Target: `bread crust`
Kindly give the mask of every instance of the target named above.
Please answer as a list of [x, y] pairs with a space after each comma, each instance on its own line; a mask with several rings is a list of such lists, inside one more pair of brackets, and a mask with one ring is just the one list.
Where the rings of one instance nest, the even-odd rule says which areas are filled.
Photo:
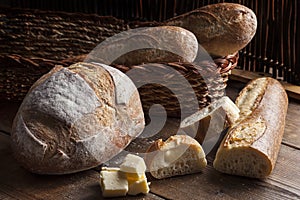
[[121, 104], [116, 101], [118, 94], [116, 82], [118, 78], [103, 67], [92, 64], [82, 63], [77, 63], [67, 68], [59, 67], [53, 68], [50, 72], [39, 79], [32, 87], [22, 103], [14, 120], [12, 131], [12, 147], [16, 158], [24, 167], [34, 173], [47, 174], [62, 174], [71, 173], [88, 169], [95, 167], [111, 158], [127, 146], [131, 140], [140, 134], [144, 127], [144, 117], [137, 89], [131, 87], [131, 94], [129, 99]]
[[[278, 81], [272, 78], [260, 78], [252, 81], [241, 91], [236, 101], [236, 104], [242, 106], [240, 103], [241, 99], [246, 95], [256, 95], [256, 99], [252, 103], [251, 111], [247, 115], [242, 117], [244, 119], [231, 127], [221, 144], [217, 152], [214, 162], [214, 167], [221, 172], [238, 175], [258, 178], [262, 178], [268, 176], [274, 168], [280, 148], [281, 143], [284, 132], [285, 121], [288, 105], [288, 98], [284, 88], [282, 86]], [[253, 88], [253, 85], [257, 84], [260, 81], [266, 82], [265, 86], [260, 84], [263, 90], [255, 94], [253, 94], [249, 88]], [[248, 166], [248, 170], [247, 170], [241, 165]], [[243, 159], [247, 157], [249, 155], [249, 159]], [[241, 158], [243, 163], [239, 163]], [[238, 159], [237, 163], [234, 162]]]
[[174, 26], [159, 26], [157, 27], [143, 27], [141, 28], [128, 30], [106, 40], [99, 45], [90, 53], [86, 59], [89, 62], [97, 62], [104, 63], [109, 65], [114, 64], [120, 64], [128, 66], [136, 65], [146, 63], [176, 62], [180, 61], [193, 62], [197, 55], [198, 49], [198, 43], [197, 39], [193, 33], [183, 28]]
[[257, 26], [257, 21], [255, 13], [250, 9], [242, 5], [233, 3], [218, 3], [205, 6], [182, 15], [172, 18], [165, 23], [168, 25], [179, 26], [191, 31], [195, 34], [199, 42], [209, 54], [217, 56], [223, 56], [230, 55], [246, 46], [251, 40], [255, 34]]

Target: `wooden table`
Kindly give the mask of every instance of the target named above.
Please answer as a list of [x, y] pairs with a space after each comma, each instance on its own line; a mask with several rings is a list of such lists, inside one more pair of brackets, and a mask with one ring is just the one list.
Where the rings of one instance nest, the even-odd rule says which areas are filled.
[[[290, 100], [284, 137], [275, 169], [271, 175], [266, 179], [260, 180], [228, 175], [217, 172], [212, 166], [212, 157], [208, 156], [208, 167], [201, 173], [177, 177], [161, 180], [151, 180], [151, 191], [149, 195], [129, 196], [121, 199], [207, 199], [294, 199], [300, 199], [300, 120], [297, 119], [300, 114], [300, 103], [292, 100]], [[10, 138], [9, 134], [12, 120], [18, 108], [19, 103], [7, 102], [0, 102], [0, 158], [1, 162], [0, 167], [0, 200], [15, 199], [47, 199], [51, 200], [70, 199], [103, 199], [100, 187], [98, 183], [99, 179], [99, 171], [95, 169], [69, 175], [54, 176], [38, 175], [30, 173], [22, 168], [13, 158], [10, 146]], [[234, 99], [243, 85], [237, 82], [230, 82], [227, 91], [228, 96]], [[174, 132], [178, 123], [178, 119], [170, 119], [164, 129], [162, 134]], [[134, 148], [137, 143], [134, 143], [130, 148]]]

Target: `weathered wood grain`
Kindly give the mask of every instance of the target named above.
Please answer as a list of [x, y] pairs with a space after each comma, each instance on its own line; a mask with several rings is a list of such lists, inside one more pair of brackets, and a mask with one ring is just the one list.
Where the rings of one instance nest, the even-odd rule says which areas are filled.
[[285, 132], [283, 138], [283, 142], [296, 147], [300, 149], [300, 117], [299, 119], [300, 113], [300, 104], [294, 101], [290, 100], [288, 108], [288, 112], [287, 114], [286, 121]]
[[0, 131], [5, 132], [8, 134], [11, 130], [11, 126], [16, 113], [20, 105], [20, 102], [4, 101], [0, 101]]
[[[233, 80], [246, 83], [247, 82], [250, 80], [264, 76], [271, 76], [271, 74], [254, 72], [246, 71], [245, 70], [233, 69], [231, 74], [230, 79]], [[289, 97], [295, 99], [300, 100], [300, 86], [294, 85], [286, 82], [282, 82], [282, 84], [286, 91]]]
[[273, 172], [269, 178], [264, 181], [266, 182], [284, 189], [294, 193], [300, 196], [300, 150], [284, 145], [282, 145], [277, 161], [275, 168]]
[[[155, 180], [151, 179], [151, 193], [147, 195], [142, 195], [135, 197], [117, 198], [120, 199], [153, 199], [157, 200], [166, 199], [266, 199], [300, 199], [300, 131], [298, 131], [300, 124], [298, 117], [300, 113], [300, 106], [299, 102], [292, 100], [289, 105], [285, 131], [283, 142], [275, 168], [271, 176], [264, 180], [252, 179], [222, 174], [213, 169], [212, 165], [213, 155], [209, 155], [208, 159], [209, 163], [208, 167], [201, 173], [162, 180]], [[75, 174], [59, 176], [45, 176], [32, 174], [25, 170], [13, 159], [10, 147], [10, 141], [9, 134], [12, 121], [20, 103], [16, 102], [0, 102], [0, 200], [13, 199], [54, 199], [102, 199], [100, 186], [98, 185], [99, 173], [95, 170], [91, 170]], [[165, 139], [176, 132], [180, 122], [180, 119], [168, 119], [166, 124], [159, 134], [154, 135], [150, 138], [136, 140], [126, 149], [135, 152], [143, 152], [150, 143], [152, 141], [159, 138]], [[245, 83], [230, 80], [226, 92], [228, 96], [234, 100], [239, 92], [245, 85]]]
[[[300, 165], [295, 165], [300, 159], [299, 150], [295, 150], [292, 148], [283, 145], [273, 174], [265, 180], [252, 179], [248, 178], [223, 174], [218, 172], [210, 165], [201, 173], [178, 177], [174, 177], [169, 179], [153, 181], [151, 189], [155, 193], [163, 194], [163, 197], [170, 199], [246, 199], [268, 199], [272, 200], [276, 199], [280, 200], [285, 199], [300, 199], [300, 174], [296, 171], [300, 169]], [[287, 158], [290, 154], [291, 158], [286, 162]]]
[[[74, 199], [79, 199], [92, 200], [103, 199], [98, 181], [99, 181], [99, 173], [93, 170], [89, 170], [84, 172], [67, 175], [52, 176], [32, 174], [21, 167], [19, 165], [13, 157], [10, 147], [10, 136], [0, 133], [0, 157], [1, 161], [0, 168], [0, 199], [17, 199], [28, 200], [45, 199], [49, 200]], [[120, 199], [132, 199], [161, 200], [161, 198], [153, 194], [148, 195], [130, 196], [123, 198], [117, 198]]]

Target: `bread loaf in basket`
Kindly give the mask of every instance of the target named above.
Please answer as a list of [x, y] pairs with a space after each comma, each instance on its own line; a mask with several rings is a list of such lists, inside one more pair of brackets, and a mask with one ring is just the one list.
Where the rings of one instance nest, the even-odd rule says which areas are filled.
[[[5, 53], [1, 53], [0, 58], [2, 65], [0, 79], [1, 83], [0, 92], [0, 98], [19, 101], [22, 100], [33, 83], [56, 65], [61, 65], [66, 67], [79, 61], [83, 61], [88, 53], [98, 44], [107, 38], [121, 32], [135, 28], [142, 27], [172, 25], [180, 26], [180, 20], [187, 20], [187, 16], [196, 21], [199, 16], [207, 17], [207, 20], [203, 20], [204, 26], [217, 27], [223, 27], [225, 32], [235, 31], [243, 33], [240, 37], [247, 38], [247, 42], [242, 42], [233, 38], [232, 34], [224, 35], [218, 41], [223, 39], [227, 41], [236, 42], [233, 49], [227, 45], [228, 55], [221, 55], [209, 50], [212, 60], [204, 60], [192, 62], [184, 60], [168, 60], [165, 62], [152, 63], [148, 64], [162, 68], [171, 68], [179, 72], [189, 83], [192, 88], [198, 102], [200, 108], [209, 104], [214, 98], [218, 98], [224, 95], [224, 91], [230, 70], [237, 66], [238, 56], [238, 50], [244, 47], [252, 38], [256, 29], [256, 18], [253, 12], [249, 9], [239, 4], [223, 3], [203, 7], [196, 10], [163, 22], [128, 22], [111, 17], [93, 15], [44, 11], [38, 11], [32, 12], [28, 10], [3, 10], [3, 21], [7, 31], [14, 30], [14, 35], [4, 31], [2, 34], [7, 39], [5, 45], [11, 45], [15, 46]], [[170, 116], [179, 116], [181, 111], [178, 106], [178, 99], [176, 95], [170, 93], [167, 89], [160, 86], [150, 85], [142, 86], [139, 90], [144, 109], [147, 111], [152, 104], [157, 103], [163, 105]], [[112, 66], [126, 73], [132, 69], [139, 67], [141, 75], [145, 67], [144, 63], [132, 65], [120, 63], [112, 63]], [[233, 21], [228, 21], [229, 17], [226, 19], [226, 23], [232, 23], [232, 26], [224, 26], [225, 21], [220, 21], [220, 17], [230, 15]], [[194, 30], [184, 23], [184, 28], [193, 32]], [[225, 45], [220, 43], [220, 49], [226, 49]], [[252, 31], [247, 32], [243, 29], [249, 29], [250, 26]], [[185, 91], [178, 85], [178, 91]], [[220, 35], [221, 28], [219, 32], [210, 34]], [[214, 74], [217, 76], [208, 76], [205, 74]], [[212, 16], [214, 20], [210, 20], [209, 16]], [[199, 32], [194, 34], [199, 37]], [[217, 39], [213, 39], [211, 42], [217, 41]], [[23, 21], [17, 20], [22, 17]], [[239, 23], [248, 24], [244, 26]], [[167, 73], [163, 76], [168, 77]], [[219, 13], [215, 13], [217, 9]], [[198, 19], [197, 23], [201, 23]], [[185, 96], [183, 92], [181, 95]]]

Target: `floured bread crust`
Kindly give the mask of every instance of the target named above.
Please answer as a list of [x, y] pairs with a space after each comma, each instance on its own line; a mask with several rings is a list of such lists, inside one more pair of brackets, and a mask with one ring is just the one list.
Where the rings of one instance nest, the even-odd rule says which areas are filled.
[[89, 54], [85, 60], [91, 62], [99, 62], [107, 64], [119, 64], [128, 66], [137, 65], [145, 63], [161, 63], [176, 62], [180, 61], [185, 62], [193, 62], [197, 56], [198, 50], [198, 42], [196, 36], [191, 32], [183, 28], [174, 26], [160, 26], [156, 27], [143, 27], [126, 31], [118, 34], [113, 37], [107, 39], [99, 45]]
[[218, 3], [214, 4], [208, 5], [176, 17], [170, 19], [164, 24], [169, 25], [178, 26], [189, 30], [196, 35], [199, 42], [209, 54], [219, 56], [226, 56], [238, 51], [247, 45], [255, 35], [257, 27], [257, 19], [255, 13], [250, 9], [240, 4], [232, 3]]
[[260, 78], [250, 82], [241, 92], [237, 98], [236, 103], [242, 112], [241, 120], [230, 129], [219, 147], [216, 157], [213, 164], [216, 169], [222, 172], [231, 174], [258, 178], [262, 178], [268, 176], [274, 168], [277, 159], [284, 131], [288, 102], [287, 94], [282, 86], [277, 80], [270, 78]]
[[12, 131], [12, 145], [15, 156], [23, 166], [34, 173], [49, 174], [62, 174], [80, 171], [94, 167], [106, 161], [111, 158], [127, 146], [131, 140], [140, 134], [144, 127], [144, 118], [142, 109], [137, 90], [132, 90], [130, 100], [119, 106], [116, 102], [116, 88], [114, 78], [106, 69], [98, 65], [83, 63], [78, 63], [66, 68], [58, 66], [42, 77], [34, 84], [23, 101], [15, 118]]

